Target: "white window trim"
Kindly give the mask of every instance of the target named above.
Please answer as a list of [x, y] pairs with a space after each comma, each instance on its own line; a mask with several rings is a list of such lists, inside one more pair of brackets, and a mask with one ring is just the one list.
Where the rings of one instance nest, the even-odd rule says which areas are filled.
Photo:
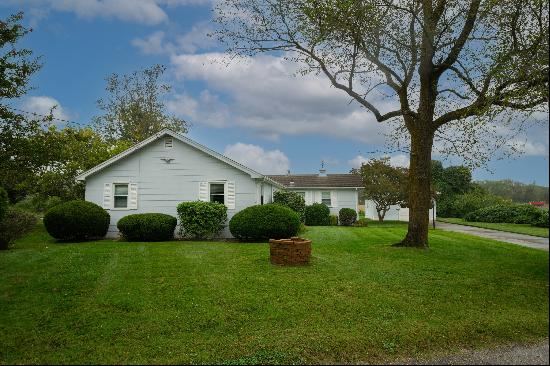
[[[110, 210], [117, 211], [126, 211], [133, 210], [129, 208], [130, 198], [130, 182], [113, 182], [112, 185], [111, 202], [111, 206]], [[115, 208], [115, 191], [116, 185], [127, 185], [128, 187], [127, 201], [127, 205], [124, 209], [119, 207]]]
[[228, 206], [227, 205], [227, 181], [207, 181], [208, 189], [208, 194], [207, 199], [208, 197], [208, 202], [214, 202], [212, 201], [211, 200], [211, 193], [210, 188], [212, 184], [223, 184], [224, 186], [224, 194], [223, 192], [224, 200], [224, 205]]
[[320, 193], [321, 197], [321, 203], [323, 203], [323, 193], [327, 193], [328, 192], [329, 194], [330, 205], [327, 205], [327, 207], [333, 207], [332, 196], [332, 195], [331, 191], [321, 191]]

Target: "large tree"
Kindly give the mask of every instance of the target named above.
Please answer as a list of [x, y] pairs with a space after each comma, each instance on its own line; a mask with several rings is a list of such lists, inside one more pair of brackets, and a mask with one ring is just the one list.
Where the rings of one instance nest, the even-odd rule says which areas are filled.
[[[278, 52], [301, 63], [305, 72], [315, 72], [326, 76], [333, 86], [347, 94], [360, 105], [372, 113], [378, 122], [394, 122], [398, 131], [405, 131], [410, 155], [409, 203], [410, 213], [407, 235], [399, 245], [423, 248], [428, 246], [431, 168], [431, 158], [434, 140], [447, 145], [453, 152], [478, 157], [483, 156], [473, 149], [479, 141], [479, 131], [499, 133], [504, 128], [489, 129], [497, 121], [504, 120], [518, 110], [523, 117], [543, 106], [547, 111], [548, 93], [548, 0], [476, 0], [462, 1], [436, 0], [225, 0], [216, 5], [217, 37], [228, 45], [228, 51], [236, 55], [248, 56], [261, 52]], [[484, 156], [490, 159], [491, 151]]]
[[34, 57], [31, 50], [18, 47], [18, 42], [32, 30], [21, 25], [23, 14], [18, 13], [0, 21], [0, 183], [8, 192], [12, 200], [16, 198], [17, 192], [22, 190], [21, 181], [33, 173], [34, 168], [42, 157], [39, 149], [29, 143], [28, 137], [40, 131], [43, 126], [50, 118], [29, 118], [12, 108], [13, 102], [27, 93], [30, 88], [30, 79], [33, 74], [40, 69], [41, 65], [38, 58]]
[[97, 101], [98, 107], [103, 111], [102, 115], [94, 117], [94, 128], [108, 141], [113, 142], [117, 140], [122, 140], [136, 143], [158, 132], [164, 128], [170, 128], [177, 132], [187, 132], [188, 124], [183, 120], [167, 113], [163, 98], [171, 89], [170, 85], [162, 82], [162, 76], [166, 68], [161, 65], [155, 65], [151, 67], [139, 70], [127, 75], [110, 74], [106, 79], [107, 83], [106, 89], [108, 96]]
[[402, 205], [407, 203], [408, 194], [407, 189], [408, 172], [406, 168], [391, 166], [389, 158], [383, 158], [379, 159], [373, 159], [365, 163], [355, 173], [361, 174], [364, 188], [364, 194], [365, 198], [374, 201], [379, 221], [382, 222], [388, 210], [394, 205]]

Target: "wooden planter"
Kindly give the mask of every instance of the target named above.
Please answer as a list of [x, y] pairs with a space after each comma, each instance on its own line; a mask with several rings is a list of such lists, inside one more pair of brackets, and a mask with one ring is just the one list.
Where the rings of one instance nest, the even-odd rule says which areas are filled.
[[269, 239], [270, 249], [270, 260], [272, 264], [283, 265], [305, 265], [309, 263], [311, 254], [311, 240], [298, 237], [292, 237], [289, 239], [282, 239], [278, 240], [274, 239]]

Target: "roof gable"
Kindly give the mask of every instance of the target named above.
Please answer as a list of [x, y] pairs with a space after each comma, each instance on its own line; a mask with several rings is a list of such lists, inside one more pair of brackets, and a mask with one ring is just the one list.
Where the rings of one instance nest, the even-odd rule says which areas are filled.
[[116, 162], [125, 157], [130, 155], [162, 137], [166, 136], [170, 136], [200, 151], [225, 163], [250, 175], [251, 178], [256, 178], [265, 179], [276, 185], [280, 186], [280, 183], [273, 181], [269, 178], [243, 165], [196, 142], [184, 136], [169, 129], [163, 129], [163, 130], [140, 142], [128, 149], [118, 154], [87, 171], [82, 173], [76, 177], [76, 180], [83, 181], [89, 176], [94, 174], [112, 165]]

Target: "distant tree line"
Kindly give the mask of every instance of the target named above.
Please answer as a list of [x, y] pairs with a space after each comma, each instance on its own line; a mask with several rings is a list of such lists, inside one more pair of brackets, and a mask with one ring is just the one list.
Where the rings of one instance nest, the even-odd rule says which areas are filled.
[[522, 203], [527, 203], [533, 201], [543, 201], [547, 203], [549, 200], [549, 187], [541, 186], [534, 183], [526, 184], [508, 179], [503, 180], [498, 180], [492, 181], [488, 180], [482, 181], [477, 181], [474, 183], [491, 194], [504, 198], [512, 200], [513, 202]]

